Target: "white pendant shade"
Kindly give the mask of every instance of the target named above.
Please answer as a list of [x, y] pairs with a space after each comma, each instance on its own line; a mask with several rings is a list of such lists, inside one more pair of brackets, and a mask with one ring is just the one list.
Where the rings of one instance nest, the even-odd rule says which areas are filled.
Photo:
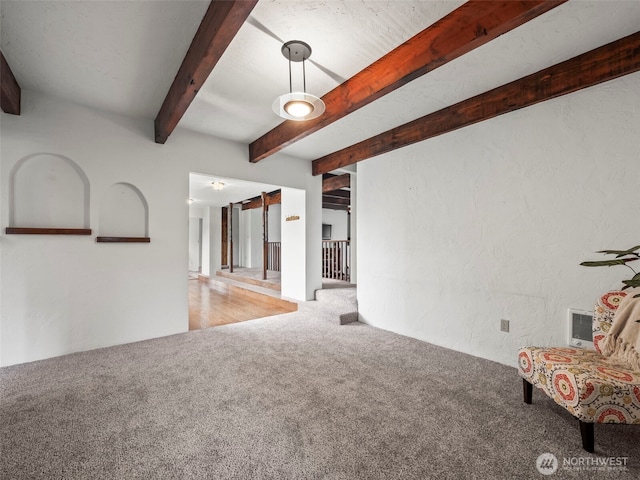
[[[273, 111], [279, 116], [288, 120], [301, 121], [313, 119], [319, 117], [325, 110], [325, 104], [321, 99], [313, 95], [306, 93], [306, 82], [305, 61], [311, 56], [311, 47], [304, 42], [297, 40], [293, 40], [283, 44], [281, 51], [289, 63], [289, 81], [290, 93], [282, 95], [275, 99], [272, 106]], [[302, 62], [302, 76], [303, 92], [294, 92], [293, 89], [291, 62]]]
[[321, 99], [311, 94], [300, 92], [292, 92], [277, 97], [273, 103], [272, 107], [274, 112], [281, 117], [289, 120], [300, 121], [308, 120], [316, 118], [324, 113], [325, 109], [325, 104]]

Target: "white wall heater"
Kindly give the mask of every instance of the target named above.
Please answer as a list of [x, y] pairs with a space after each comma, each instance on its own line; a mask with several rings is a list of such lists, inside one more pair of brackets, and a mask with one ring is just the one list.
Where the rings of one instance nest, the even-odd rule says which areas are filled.
[[574, 347], [594, 349], [592, 330], [593, 316], [593, 312], [569, 308], [568, 311], [568, 344]]

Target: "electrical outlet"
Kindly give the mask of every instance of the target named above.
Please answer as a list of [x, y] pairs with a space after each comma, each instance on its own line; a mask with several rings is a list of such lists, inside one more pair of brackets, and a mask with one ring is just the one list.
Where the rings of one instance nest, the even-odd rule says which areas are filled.
[[509, 332], [509, 320], [503, 319], [501, 319], [500, 324], [500, 331], [505, 332]]

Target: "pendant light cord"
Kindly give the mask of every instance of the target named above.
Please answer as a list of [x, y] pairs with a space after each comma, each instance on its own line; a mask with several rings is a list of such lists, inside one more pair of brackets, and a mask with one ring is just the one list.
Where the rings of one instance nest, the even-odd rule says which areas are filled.
[[292, 93], [292, 79], [291, 60], [291, 51], [290, 47], [287, 47], [289, 54], [288, 53], [289, 71], [289, 77], [290, 89], [290, 93]]
[[[288, 53], [289, 73], [290, 93], [293, 93], [292, 84], [292, 78], [291, 55], [291, 51], [290, 47], [287, 47]], [[302, 60], [303, 76], [303, 93], [306, 93], [306, 76], [305, 59], [304, 56]]]
[[302, 61], [303, 71], [303, 92], [306, 93], [306, 76], [305, 65], [305, 61], [304, 57]]

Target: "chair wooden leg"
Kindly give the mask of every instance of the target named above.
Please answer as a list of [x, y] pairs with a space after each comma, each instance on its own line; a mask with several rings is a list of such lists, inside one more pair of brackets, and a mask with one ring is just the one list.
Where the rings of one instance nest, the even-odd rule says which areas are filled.
[[524, 401], [527, 405], [532, 403], [532, 397], [533, 385], [525, 379], [523, 377], [523, 395]]
[[583, 447], [587, 452], [592, 453], [594, 452], [594, 423], [587, 423], [579, 420]]

